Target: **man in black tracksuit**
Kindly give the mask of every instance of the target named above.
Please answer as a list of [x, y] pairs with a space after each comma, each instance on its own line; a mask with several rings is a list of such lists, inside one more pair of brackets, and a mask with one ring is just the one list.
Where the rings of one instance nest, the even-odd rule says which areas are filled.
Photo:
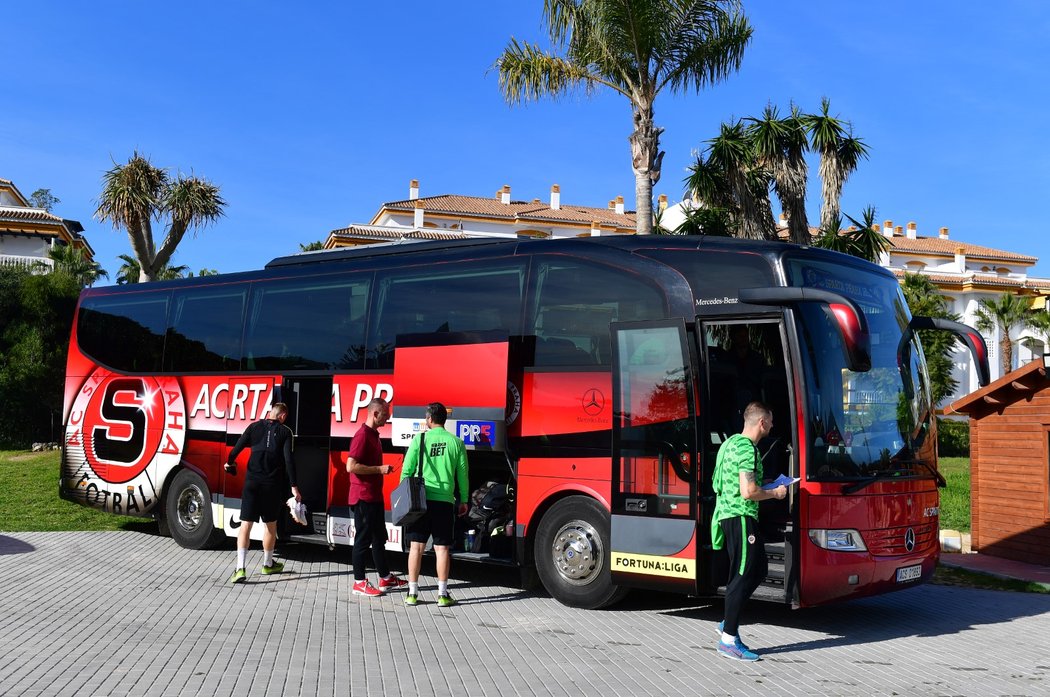
[[274, 404], [266, 418], [248, 425], [227, 457], [226, 472], [236, 475], [236, 459], [242, 450], [250, 446], [251, 453], [243, 486], [240, 515], [241, 525], [238, 531], [237, 554], [237, 565], [230, 579], [230, 583], [243, 583], [246, 579], [245, 566], [251, 528], [256, 520], [261, 520], [266, 527], [262, 542], [264, 554], [262, 569], [264, 575], [280, 573], [285, 565], [272, 559], [276, 542], [276, 524], [282, 510], [286, 493], [284, 479], [285, 473], [296, 501], [302, 498], [297, 485], [292, 450], [292, 432], [284, 423], [288, 414], [287, 405], [279, 402]]

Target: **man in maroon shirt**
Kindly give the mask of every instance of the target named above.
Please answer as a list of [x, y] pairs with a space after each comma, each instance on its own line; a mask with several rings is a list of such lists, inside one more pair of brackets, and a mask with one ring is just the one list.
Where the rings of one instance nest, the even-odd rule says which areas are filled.
[[[390, 406], [383, 398], [375, 398], [368, 404], [365, 424], [355, 434], [350, 445], [346, 469], [350, 474], [349, 504], [354, 510], [355, 533], [352, 556], [355, 580], [352, 590], [352, 594], [373, 597], [382, 595], [383, 591], [404, 586], [407, 582], [390, 573], [385, 554], [386, 533], [383, 488], [383, 475], [392, 472], [392, 466], [383, 464], [382, 446], [378, 430], [387, 422], [390, 416]], [[370, 551], [379, 577], [378, 588], [366, 580], [367, 555]]]

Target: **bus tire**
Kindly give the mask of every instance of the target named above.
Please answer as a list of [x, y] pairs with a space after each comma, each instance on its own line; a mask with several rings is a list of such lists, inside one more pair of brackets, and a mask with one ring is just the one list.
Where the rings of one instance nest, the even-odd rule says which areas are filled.
[[212, 517], [210, 492], [204, 479], [192, 470], [182, 469], [173, 478], [166, 497], [165, 506], [165, 518], [172, 537], [179, 546], [190, 549], [206, 549], [214, 547], [221, 542], [224, 536], [221, 530], [215, 528]]
[[534, 555], [538, 575], [545, 588], [558, 601], [568, 606], [589, 609], [596, 609], [614, 604], [626, 596], [627, 590], [612, 584], [610, 569], [610, 515], [599, 502], [587, 496], [570, 496], [557, 502], [545, 513], [538, 526], [535, 540]]

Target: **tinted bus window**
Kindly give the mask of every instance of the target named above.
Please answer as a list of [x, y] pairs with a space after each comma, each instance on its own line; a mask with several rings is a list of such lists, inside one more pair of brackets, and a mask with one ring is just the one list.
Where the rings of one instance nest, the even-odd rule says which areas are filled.
[[82, 301], [77, 324], [77, 335], [81, 350], [104, 366], [124, 372], [156, 372], [160, 370], [163, 352], [170, 290], [157, 293], [139, 293], [88, 297]]
[[241, 356], [241, 339], [248, 284], [237, 286], [226, 286], [211, 288], [192, 288], [174, 292], [164, 360], [164, 370], [183, 372], [229, 372], [238, 370]]
[[643, 279], [625, 270], [560, 260], [541, 261], [537, 268], [536, 302], [532, 314], [532, 331], [536, 337], [535, 366], [596, 365], [606, 366], [611, 364], [611, 342], [609, 324], [615, 321], [630, 321], [663, 318], [667, 313], [663, 293]]
[[437, 271], [431, 269], [389, 272], [378, 284], [379, 298], [377, 319], [369, 341], [369, 367], [392, 368], [396, 336], [404, 334], [444, 332], [503, 331], [510, 335], [520, 334], [520, 318], [526, 266], [522, 261], [506, 262], [498, 261], [453, 263]]
[[772, 269], [767, 259], [757, 254], [734, 252], [704, 251], [699, 254], [685, 254], [670, 250], [646, 251], [644, 255], [665, 263], [681, 272], [686, 278], [693, 290], [697, 313], [707, 315], [712, 314], [740, 312], [736, 294], [740, 288], [767, 287], [774, 284]]
[[342, 278], [303, 278], [253, 283], [249, 315], [245, 333], [244, 370], [345, 370], [362, 368], [364, 364], [364, 347], [370, 278], [347, 279]]

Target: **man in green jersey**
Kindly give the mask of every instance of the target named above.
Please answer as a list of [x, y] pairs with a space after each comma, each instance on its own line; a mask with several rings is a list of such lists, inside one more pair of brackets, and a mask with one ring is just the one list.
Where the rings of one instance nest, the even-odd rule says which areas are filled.
[[[426, 431], [414, 437], [407, 449], [400, 480], [416, 475], [421, 441], [423, 445], [422, 471], [419, 475], [424, 479], [428, 510], [419, 520], [406, 528], [406, 538], [411, 544], [408, 563], [409, 591], [405, 598], [406, 605], [416, 605], [419, 601], [418, 581], [424, 548], [428, 538], [433, 535], [438, 581], [438, 604], [444, 608], [455, 604], [448, 590], [448, 579], [450, 571], [450, 548], [454, 541], [455, 517], [466, 515], [469, 486], [466, 452], [463, 442], [444, 428], [448, 412], [444, 405], [435, 401], [426, 408]], [[455, 492], [457, 485], [460, 495], [459, 511], [455, 510]]]
[[763, 470], [757, 443], [770, 434], [773, 424], [773, 413], [761, 402], [751, 402], [745, 409], [743, 415], [744, 424], [742, 433], [732, 436], [723, 443], [718, 451], [712, 486], [716, 494], [716, 504], [712, 519], [712, 540], [714, 549], [727, 548], [730, 576], [726, 587], [724, 620], [719, 626], [721, 637], [717, 650], [720, 655], [738, 660], [755, 661], [760, 657], [742, 642], [738, 635], [740, 611], [767, 574], [767, 558], [758, 526], [759, 501], [785, 498], [788, 489], [782, 485], [769, 490], [761, 488]]

